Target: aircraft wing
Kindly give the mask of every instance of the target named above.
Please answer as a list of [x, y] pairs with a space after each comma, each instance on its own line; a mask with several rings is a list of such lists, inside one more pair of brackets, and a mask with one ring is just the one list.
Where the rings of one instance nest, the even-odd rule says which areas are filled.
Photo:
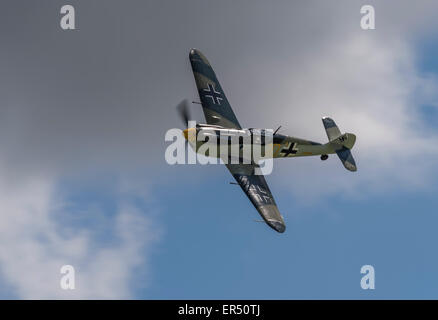
[[264, 220], [269, 226], [278, 232], [283, 233], [285, 230], [285, 224], [283, 218], [278, 209], [274, 199], [265, 179], [263, 175], [254, 175], [255, 169], [259, 167], [257, 164], [225, 164], [235, 179], [252, 203]]
[[205, 117], [208, 124], [217, 125], [229, 128], [242, 129], [233, 111], [209, 62], [199, 50], [191, 48], [189, 56], [200, 99]]

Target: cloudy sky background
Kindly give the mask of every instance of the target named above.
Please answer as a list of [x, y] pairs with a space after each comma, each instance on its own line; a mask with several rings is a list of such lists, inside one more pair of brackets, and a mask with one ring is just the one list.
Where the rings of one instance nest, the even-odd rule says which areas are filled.
[[[6, 298], [345, 298], [436, 298], [438, 260], [436, 254], [438, 133], [436, 127], [438, 119], [437, 4], [427, 1], [278, 1], [196, 1], [74, 1], [77, 31], [64, 31], [59, 28], [61, 1], [5, 1], [1, 3], [0, 100], [0, 298]], [[182, 126], [173, 107], [183, 98], [198, 99], [187, 55], [191, 46], [200, 49], [210, 60], [242, 126], [275, 128], [282, 124], [282, 133], [323, 142], [327, 140], [320, 117], [332, 116], [342, 131], [355, 133], [358, 139], [353, 152], [359, 169], [356, 173], [347, 172], [335, 156], [323, 163], [317, 158], [277, 160], [268, 181], [287, 224], [287, 233], [280, 235], [253, 220], [259, 216], [240, 189], [228, 184], [232, 178], [223, 166], [168, 166], [164, 160], [166, 130]], [[368, 263], [376, 268], [376, 291], [365, 291], [360, 288], [360, 267]], [[376, 31], [360, 30], [360, 7], [368, 3], [376, 8]], [[60, 267], [68, 263], [76, 268], [76, 290], [60, 290]], [[200, 122], [204, 118], [196, 104], [192, 111]]]

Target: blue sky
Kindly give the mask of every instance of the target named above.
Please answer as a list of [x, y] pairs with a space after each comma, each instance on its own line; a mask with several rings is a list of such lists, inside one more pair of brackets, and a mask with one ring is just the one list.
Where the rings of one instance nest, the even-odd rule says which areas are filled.
[[[438, 203], [435, 196], [436, 186], [421, 192], [396, 192], [378, 195], [362, 200], [334, 197], [328, 200], [316, 198], [314, 204], [307, 206], [296, 204], [295, 198], [279, 188], [274, 178], [268, 180], [287, 222], [287, 232], [282, 235], [276, 234], [263, 225], [252, 221], [258, 217], [239, 188], [227, 183], [230, 179], [224, 167], [222, 172], [215, 172], [203, 182], [185, 183], [184, 191], [180, 186], [167, 188], [163, 196], [172, 198], [162, 209], [162, 221], [166, 227], [165, 235], [153, 254], [152, 280], [148, 289], [138, 291], [138, 297], [157, 299], [193, 299], [214, 298], [258, 299], [347, 298], [403, 298], [436, 298], [436, 288], [438, 277], [435, 272], [438, 263], [434, 248], [436, 240], [435, 224], [437, 220], [434, 208]], [[376, 290], [363, 291], [360, 286], [360, 267], [366, 264], [374, 265], [376, 272]], [[339, 164], [339, 174], [346, 174]]]
[[[263, 1], [211, 2], [192, 0], [180, 4], [171, 1], [77, 2], [77, 30], [66, 33], [58, 27], [60, 0], [36, 5], [21, 0], [5, 3], [0, 24], [4, 48], [0, 53], [0, 69], [5, 70], [0, 89], [0, 298], [246, 299], [349, 299], [436, 298], [438, 259], [435, 252], [437, 216], [438, 138], [437, 126], [438, 84], [436, 5], [424, 0], [412, 7], [409, 1], [370, 1], [376, 8], [377, 30], [363, 31], [359, 27], [361, 1], [332, 2], [320, 1], [268, 4]], [[253, 220], [260, 217], [239, 187], [228, 183], [233, 179], [224, 166], [179, 165], [170, 167], [164, 160], [165, 131], [182, 127], [174, 108], [182, 98], [198, 99], [188, 59], [189, 48], [198, 47], [208, 57], [242, 126], [275, 128], [282, 124], [282, 133], [320, 142], [327, 140], [320, 118], [327, 115], [333, 117], [342, 131], [356, 133], [357, 142], [353, 151], [358, 167], [356, 174], [346, 171], [335, 156], [322, 163], [318, 158], [277, 160], [267, 180], [288, 228], [282, 235]], [[73, 292], [59, 289], [59, 267], [71, 263], [76, 269], [77, 287]], [[376, 290], [362, 290], [360, 268], [367, 264], [375, 266]], [[192, 111], [199, 122], [204, 120], [199, 108]]]

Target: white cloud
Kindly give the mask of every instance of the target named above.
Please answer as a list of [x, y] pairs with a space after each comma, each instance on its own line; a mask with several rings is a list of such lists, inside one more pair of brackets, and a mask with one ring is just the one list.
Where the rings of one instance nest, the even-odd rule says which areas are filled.
[[[272, 61], [258, 68], [259, 75], [253, 78], [276, 80], [267, 82], [262, 94], [254, 94], [248, 99], [262, 99], [247, 104], [270, 107], [260, 109], [252, 118], [257, 117], [259, 123], [283, 125], [282, 133], [325, 143], [327, 139], [320, 118], [324, 116], [331, 116], [343, 132], [352, 132], [358, 136], [353, 152], [359, 171], [352, 174], [344, 169], [336, 155], [332, 155], [326, 163], [316, 159], [299, 159], [277, 160], [274, 165], [274, 175], [282, 176], [282, 183], [301, 199], [308, 200], [319, 196], [336, 194], [361, 196], [388, 191], [427, 187], [437, 172], [435, 164], [438, 158], [438, 132], [427, 123], [421, 110], [422, 104], [438, 105], [438, 82], [436, 76], [421, 73], [418, 69], [415, 49], [410, 42], [402, 37], [389, 38], [370, 32], [350, 32], [333, 42], [328, 41], [325, 47], [312, 51], [304, 57], [295, 57], [289, 61]], [[335, 35], [328, 33], [329, 40]]]
[[[65, 209], [57, 207], [62, 200], [53, 196], [55, 180], [45, 177], [35, 177], [24, 180], [12, 187], [2, 174], [0, 185], [1, 220], [0, 231], [0, 267], [1, 282], [6, 281], [14, 291], [10, 293], [20, 298], [36, 299], [43, 298], [66, 298], [70, 299], [83, 298], [89, 299], [108, 298], [130, 298], [133, 293], [133, 279], [142, 278], [141, 286], [147, 285], [144, 280], [147, 275], [147, 262], [150, 246], [159, 238], [159, 232], [153, 222], [153, 214], [143, 212], [128, 201], [120, 200], [118, 212], [113, 216], [98, 216], [98, 224], [104, 225], [104, 231], [110, 239], [108, 243], [95, 237], [97, 230], [93, 230], [93, 225], [68, 226], [59, 224], [66, 221], [65, 216], [76, 214]], [[60, 267], [66, 264], [74, 265], [76, 274], [76, 289], [67, 291], [60, 288]], [[87, 213], [92, 215], [94, 210]], [[141, 266], [141, 273], [137, 268]]]

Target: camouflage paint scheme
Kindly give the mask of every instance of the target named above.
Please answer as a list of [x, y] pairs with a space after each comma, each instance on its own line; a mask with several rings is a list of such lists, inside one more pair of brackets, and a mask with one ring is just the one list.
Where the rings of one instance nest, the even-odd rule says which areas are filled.
[[[209, 62], [203, 54], [197, 49], [190, 49], [189, 56], [204, 114], [208, 125], [218, 136], [220, 131], [226, 130], [251, 134], [253, 129], [243, 129], [236, 117]], [[356, 139], [355, 135], [350, 133], [342, 134], [332, 119], [326, 117], [322, 119], [329, 141], [325, 144], [310, 141], [280, 134], [273, 134], [273, 158], [281, 158], [320, 155], [322, 160], [326, 160], [329, 154], [337, 154], [347, 170], [354, 171], [358, 170], [350, 151], [354, 144]], [[226, 166], [266, 223], [279, 233], [283, 233], [286, 228], [284, 220], [278, 209], [272, 194], [263, 175], [254, 174], [258, 164], [253, 162], [249, 164], [226, 164]], [[186, 129], [184, 133], [187, 140], [189, 134], [196, 134], [201, 127]], [[197, 142], [196, 146], [192, 145], [197, 151], [202, 142]]]

